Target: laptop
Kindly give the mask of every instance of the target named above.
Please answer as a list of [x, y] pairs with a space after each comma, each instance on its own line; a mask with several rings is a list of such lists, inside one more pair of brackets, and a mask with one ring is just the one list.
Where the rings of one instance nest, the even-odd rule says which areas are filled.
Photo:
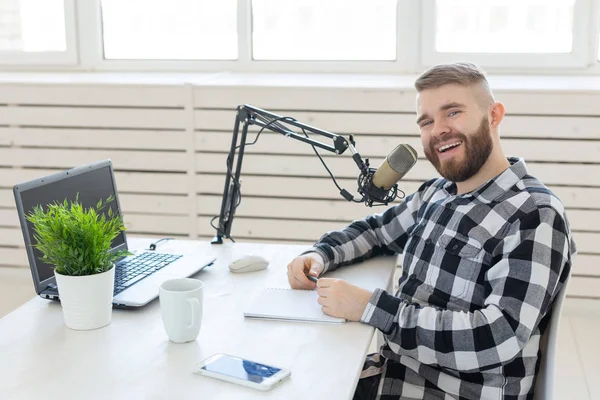
[[[113, 212], [122, 215], [111, 160], [105, 160], [81, 166], [14, 186], [13, 191], [36, 293], [43, 298], [60, 301], [60, 294], [57, 289], [53, 268], [39, 259], [43, 256], [40, 251], [31, 245], [35, 243], [33, 226], [26, 218], [36, 205], [45, 205], [66, 200], [75, 200], [77, 194], [80, 203], [85, 207], [95, 206], [99, 199], [107, 199], [110, 195], [114, 196], [114, 201], [108, 204], [105, 213], [111, 207]], [[127, 248], [126, 232], [121, 232], [113, 241], [111, 251], [127, 250], [135, 255], [121, 258], [115, 262], [115, 282], [113, 304], [118, 307], [142, 307], [158, 296], [160, 286], [165, 280], [191, 276], [214, 262], [217, 257], [198, 251], [187, 254], [176, 254], [161, 250], [162, 242], [156, 244], [155, 249], [151, 251], [137, 250], [132, 251]]]

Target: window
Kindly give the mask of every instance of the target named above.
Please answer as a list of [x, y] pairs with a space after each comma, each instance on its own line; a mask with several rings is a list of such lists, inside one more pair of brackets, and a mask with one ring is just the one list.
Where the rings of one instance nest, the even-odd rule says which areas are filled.
[[575, 0], [522, 0], [518, 2], [502, 0], [483, 1], [477, 0], [436, 0], [436, 50], [440, 52], [493, 53], [568, 53], [572, 51], [573, 31], [573, 9]]
[[440, 63], [468, 60], [477, 63], [490, 73], [535, 73], [545, 71], [569, 74], [582, 72], [600, 74], [600, 46], [594, 41], [600, 38], [600, 21], [594, 21], [600, 11], [600, 0], [0, 0], [0, 70], [53, 69], [80, 71], [198, 71], [357, 73], [415, 74], [430, 66]]
[[486, 1], [474, 0], [426, 0], [424, 8], [424, 59], [427, 64], [461, 58], [468, 58], [481, 64], [512, 67], [572, 67], [585, 65], [586, 28], [585, 0], [490, 0]]
[[3, 63], [20, 62], [63, 62], [74, 61], [75, 57], [73, 26], [72, 2], [63, 0], [0, 0], [0, 59]]
[[0, 51], [23, 51], [28, 52], [51, 51], [66, 51], [66, 42], [64, 12], [64, 6], [62, 0], [1, 0], [2, 16], [0, 27]]
[[322, 61], [357, 60], [395, 60], [397, 35], [396, 0], [379, 0], [375, 1], [363, 0], [304, 0], [292, 1], [270, 0], [252, 0], [252, 52], [254, 60], [317, 60]]
[[230, 0], [101, 0], [104, 53], [106, 59], [186, 60], [233, 60], [237, 58], [238, 51], [237, 24], [237, 0]]

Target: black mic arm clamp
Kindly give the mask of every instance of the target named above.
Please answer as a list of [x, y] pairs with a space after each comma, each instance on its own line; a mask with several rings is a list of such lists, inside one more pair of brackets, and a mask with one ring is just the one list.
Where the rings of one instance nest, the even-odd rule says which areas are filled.
[[[230, 238], [231, 230], [235, 212], [241, 198], [240, 185], [240, 176], [248, 131], [249, 126], [253, 125], [280, 134], [339, 155], [343, 154], [349, 147], [354, 149], [354, 139], [351, 135], [349, 140], [342, 136], [304, 124], [290, 117], [284, 117], [259, 108], [248, 105], [239, 105], [237, 110], [230, 150], [227, 159], [227, 170], [217, 231], [216, 235], [210, 243], [215, 244], [223, 244], [223, 238]], [[299, 128], [304, 133], [308, 132], [326, 137], [332, 140], [332, 145], [323, 143], [305, 135], [294, 132], [293, 128]], [[348, 191], [342, 190], [341, 194], [347, 201], [352, 201], [353, 197]]]

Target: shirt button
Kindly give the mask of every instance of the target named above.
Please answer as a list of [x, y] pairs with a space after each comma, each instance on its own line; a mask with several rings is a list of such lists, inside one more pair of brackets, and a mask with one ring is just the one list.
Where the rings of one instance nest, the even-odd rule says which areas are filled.
[[429, 237], [428, 240], [427, 238], [425, 242], [428, 246], [429, 245], [433, 242], [432, 241]]
[[409, 278], [409, 279], [413, 280], [416, 279], [416, 274], [411, 274]]
[[457, 250], [459, 246], [458, 244], [454, 244], [452, 247], [453, 250]]

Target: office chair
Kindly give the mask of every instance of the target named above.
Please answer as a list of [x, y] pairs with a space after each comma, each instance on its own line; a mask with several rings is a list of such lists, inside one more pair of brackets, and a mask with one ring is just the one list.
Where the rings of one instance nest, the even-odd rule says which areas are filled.
[[552, 308], [552, 315], [548, 326], [540, 342], [541, 354], [541, 361], [536, 382], [534, 394], [534, 400], [554, 400], [555, 383], [556, 375], [556, 356], [558, 344], [558, 338], [560, 318], [562, 312], [563, 306], [567, 291], [567, 284], [570, 277], [570, 273], [556, 298]]

